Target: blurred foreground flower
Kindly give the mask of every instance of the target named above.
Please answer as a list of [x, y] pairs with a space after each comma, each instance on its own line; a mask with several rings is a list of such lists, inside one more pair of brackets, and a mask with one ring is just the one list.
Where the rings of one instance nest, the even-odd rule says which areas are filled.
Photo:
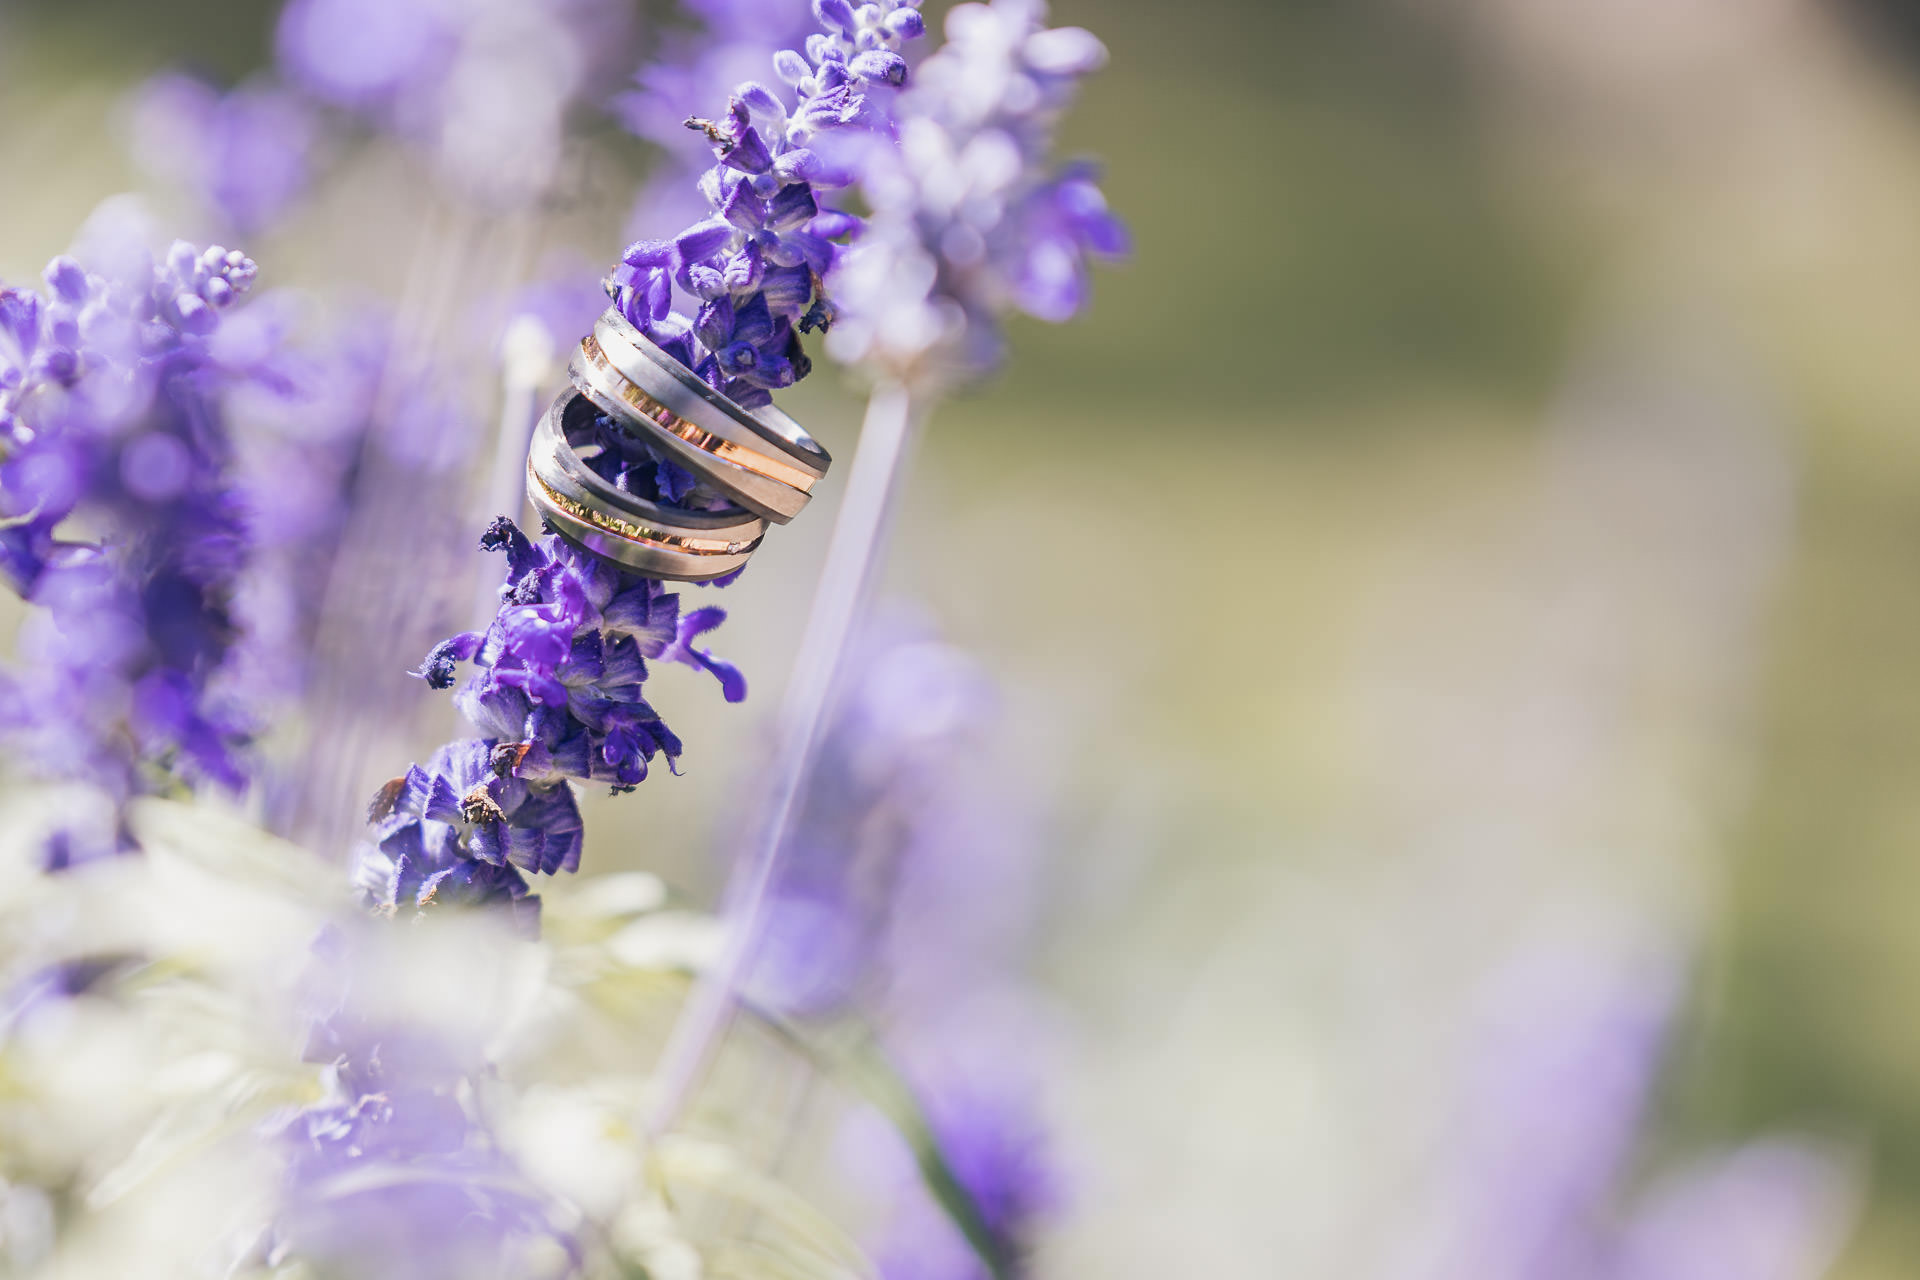
[[[545, 941], [528, 941], [500, 913], [441, 913], [406, 926], [363, 914], [329, 868], [210, 807], [143, 800], [131, 814], [145, 856], [101, 861], [56, 877], [32, 872], [36, 824], [57, 817], [58, 803], [13, 803], [0, 910], [0, 1192], [6, 1274], [456, 1277], [693, 1276], [773, 1253], [801, 1275], [856, 1276], [872, 1270], [846, 1235], [790, 1190], [755, 1172], [743, 1146], [767, 1120], [746, 1107], [706, 1137], [644, 1140], [647, 1040], [662, 1033], [689, 978], [717, 949], [712, 923], [671, 909], [662, 885], [639, 873], [585, 880], [550, 905]], [[750, 1213], [751, 1233], [695, 1227], [723, 1208]]]
[[973, 1245], [923, 1189], [895, 1136], [873, 1123], [851, 1126], [844, 1142], [871, 1171], [875, 1195], [891, 1206], [874, 1247], [886, 1280], [973, 1280], [988, 1274], [976, 1250], [984, 1249], [1008, 1276], [1025, 1274], [1027, 1252], [1061, 1196], [1061, 1177], [1041, 1115], [1046, 1042], [1060, 1031], [1021, 977], [1033, 943], [1038, 881], [1046, 869], [1023, 797], [986, 748], [1000, 727], [997, 691], [987, 672], [965, 653], [902, 621], [871, 628], [854, 646], [855, 660], [775, 886], [764, 938], [745, 986], [748, 1000], [808, 1024], [865, 1023], [913, 1085], [956, 1183], [980, 1210]]
[[255, 721], [220, 686], [236, 641], [231, 599], [248, 554], [243, 502], [230, 473], [231, 437], [222, 412], [221, 393], [253, 373], [216, 343], [221, 312], [249, 288], [255, 265], [239, 251], [175, 244], [159, 264], [136, 242], [110, 228], [92, 270], [67, 256], [47, 266], [44, 291], [0, 289], [0, 567], [11, 587], [36, 606], [18, 644], [23, 666], [0, 684], [0, 723], [26, 747], [19, 755], [45, 776], [94, 785], [108, 798], [104, 820], [54, 833], [47, 857], [58, 866], [126, 843], [114, 815], [131, 797], [201, 780], [237, 788], [247, 775], [240, 754]]

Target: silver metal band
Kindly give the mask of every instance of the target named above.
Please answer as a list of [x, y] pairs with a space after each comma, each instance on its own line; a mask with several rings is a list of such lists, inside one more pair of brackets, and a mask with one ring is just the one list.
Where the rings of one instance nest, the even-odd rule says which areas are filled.
[[764, 459], [791, 475], [789, 482], [806, 491], [828, 472], [832, 457], [796, 421], [776, 407], [747, 410], [711, 388], [630, 324], [615, 307], [609, 309], [597, 320], [591, 337], [611, 367], [675, 418], [716, 439]]
[[576, 349], [567, 370], [574, 386], [636, 437], [696, 475], [743, 507], [776, 523], [785, 524], [807, 506], [816, 477], [781, 459], [725, 441], [678, 417], [618, 370], [591, 334]]
[[767, 520], [739, 507], [704, 512], [655, 503], [625, 492], [596, 475], [578, 451], [589, 443], [599, 411], [593, 402], [570, 389], [558, 398], [536, 426], [529, 455], [527, 489], [530, 502], [544, 519], [578, 545], [626, 569], [656, 578], [697, 581], [721, 577], [744, 565], [766, 532]]

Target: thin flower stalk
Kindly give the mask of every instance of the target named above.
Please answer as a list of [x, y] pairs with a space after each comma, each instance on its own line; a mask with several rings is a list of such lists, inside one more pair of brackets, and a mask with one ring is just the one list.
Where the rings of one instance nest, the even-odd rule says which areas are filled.
[[[659, 1135], [678, 1123], [733, 1013], [741, 983], [750, 971], [799, 801], [808, 787], [834, 681], [884, 536], [916, 422], [955, 381], [987, 372], [1000, 354], [1000, 316], [1016, 307], [1055, 321], [1069, 319], [1085, 301], [1084, 266], [1090, 256], [1116, 256], [1125, 238], [1083, 166], [1056, 172], [1049, 159], [1053, 130], [1079, 78], [1104, 63], [1105, 50], [1091, 34], [1079, 28], [1045, 29], [1039, 0], [960, 5], [948, 18], [949, 43], [920, 66], [889, 106], [887, 125], [846, 139], [849, 170], [874, 211], [848, 251], [835, 255], [822, 289], [832, 292], [828, 351], [862, 369], [875, 383], [843, 506], [809, 616], [776, 733], [776, 753], [761, 801], [733, 870], [725, 900], [728, 940], [721, 959], [702, 979], [669, 1040], [650, 1129]], [[809, 60], [787, 52], [776, 62], [805, 98]]]

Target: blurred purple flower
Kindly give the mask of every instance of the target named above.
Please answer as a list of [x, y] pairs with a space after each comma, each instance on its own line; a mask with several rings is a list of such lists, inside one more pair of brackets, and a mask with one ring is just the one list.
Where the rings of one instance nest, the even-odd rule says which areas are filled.
[[[482, 1052], [446, 1030], [370, 1009], [381, 989], [408, 976], [380, 973], [372, 961], [387, 954], [377, 941], [330, 929], [317, 943], [310, 995], [322, 997], [309, 1028], [306, 1058], [325, 1067], [326, 1098], [295, 1116], [281, 1135], [289, 1156], [280, 1209], [272, 1230], [269, 1262], [296, 1257], [328, 1274], [380, 1276], [401, 1280], [463, 1280], [573, 1274], [576, 1246], [550, 1224], [555, 1206], [525, 1179], [497, 1144], [478, 1108], [476, 1084], [488, 1071]], [[528, 1260], [542, 1251], [550, 1261], [535, 1273]]]
[[246, 85], [225, 94], [194, 76], [170, 72], [149, 80], [136, 94], [132, 114], [132, 143], [135, 160], [148, 172], [186, 188], [230, 230], [249, 237], [268, 227], [305, 192], [310, 177], [311, 153], [317, 139], [316, 122], [299, 97], [269, 85]]
[[[908, 1079], [921, 1101], [930, 1132], [953, 1176], [974, 1207], [984, 1240], [971, 1243], [955, 1224], [925, 1193], [917, 1178], [899, 1178], [893, 1212], [870, 1247], [884, 1280], [990, 1280], [990, 1276], [1022, 1277], [1030, 1274], [1029, 1255], [1039, 1229], [1060, 1210], [1065, 1198], [1057, 1153], [1040, 1111], [1039, 1044], [1046, 1032], [1027, 1016], [1010, 1017], [991, 1000], [975, 998], [960, 1016], [942, 1018], [938, 1025], [921, 1027], [904, 1054]], [[997, 1264], [991, 1273], [975, 1246], [984, 1245]]]
[[[255, 265], [238, 251], [175, 244], [160, 265], [129, 244], [115, 244], [111, 272], [91, 272], [72, 258], [56, 258], [45, 271], [46, 292], [0, 288], [0, 573], [38, 609], [23, 627], [19, 648], [24, 667], [0, 680], [0, 724], [21, 739], [19, 758], [47, 774], [99, 786], [117, 806], [137, 794], [184, 782], [208, 781], [237, 788], [246, 778], [240, 755], [252, 717], [218, 686], [236, 640], [231, 598], [249, 551], [243, 504], [235, 490], [221, 392], [250, 371], [223, 366], [214, 339], [221, 313], [250, 287]], [[48, 852], [55, 863], [87, 854], [69, 839]]]
[[860, 1000], [884, 1000], [889, 992], [876, 985], [904, 983], [942, 962], [961, 910], [946, 916], [919, 891], [926, 882], [942, 880], [948, 863], [990, 873], [995, 858], [971, 848], [977, 828], [954, 810], [992, 810], [982, 797], [955, 786], [963, 758], [988, 740], [997, 696], [988, 676], [967, 654], [903, 626], [888, 626], [858, 643], [858, 678], [849, 685], [822, 745], [813, 783], [793, 832], [749, 986], [754, 999], [790, 1015], [829, 1015]]
[[253, 547], [249, 563], [237, 587], [234, 607], [245, 631], [228, 684], [248, 705], [270, 709], [285, 706], [306, 694], [324, 594], [315, 584], [325, 583], [349, 522], [353, 484], [387, 358], [388, 323], [378, 313], [352, 313], [327, 333], [300, 335], [303, 303], [285, 292], [262, 295], [224, 325], [213, 341], [222, 361], [253, 372], [226, 391], [228, 417], [248, 427], [236, 441], [235, 467]]
[[[916, 628], [895, 623], [863, 640], [795, 829], [746, 987], [749, 1000], [792, 1017], [814, 1020], [853, 1014], [873, 1021], [918, 1098], [949, 1169], [979, 1211], [980, 1224], [1007, 1273], [1017, 1275], [1034, 1231], [1058, 1205], [1060, 1180], [1036, 1105], [1039, 1060], [1048, 1025], [1020, 989], [1018, 970], [1030, 933], [1037, 866], [1017, 799], [977, 767], [995, 739], [998, 701], [993, 683], [976, 661]], [[987, 1273], [971, 1245], [907, 1168], [887, 1177], [896, 1205], [873, 1249], [886, 1280], [983, 1280]], [[871, 1143], [897, 1152], [897, 1138], [881, 1133]]]
[[522, 204], [548, 189], [558, 173], [566, 117], [576, 100], [607, 72], [627, 45], [632, 19], [630, 7], [612, 0], [292, 0], [281, 13], [276, 39], [279, 65], [291, 83], [323, 102], [348, 111], [429, 150], [442, 174], [491, 204]]
[[[1588, 958], [1533, 955], [1495, 995], [1456, 1143], [1447, 1154], [1442, 1197], [1428, 1229], [1413, 1235], [1392, 1274], [1396, 1280], [1424, 1280], [1467, 1275], [1486, 1280], [1679, 1280], [1710, 1275], [1727, 1280], [1811, 1280], [1824, 1273], [1848, 1213], [1848, 1181], [1833, 1161], [1807, 1146], [1777, 1141], [1702, 1166], [1639, 1201], [1626, 1194], [1677, 992], [1677, 975], [1666, 967], [1618, 968]], [[1743, 1212], [1763, 1205], [1764, 1219]]]
[[1084, 163], [1053, 169], [1050, 154], [1056, 125], [1082, 77], [1105, 64], [1105, 47], [1084, 28], [1046, 29], [1043, 0], [995, 0], [959, 5], [947, 16], [947, 43], [921, 66], [896, 105], [899, 147], [874, 149], [861, 166], [861, 190], [872, 210], [866, 230], [827, 281], [840, 313], [828, 350], [838, 360], [871, 364], [895, 377], [939, 383], [987, 373], [1002, 359], [1001, 316], [1016, 309], [1054, 323], [1069, 319], [1086, 304], [1089, 261], [1118, 259], [1128, 251], [1127, 232], [1107, 207], [1092, 168]]
[[533, 316], [547, 334], [562, 340], [588, 332], [607, 306], [602, 270], [576, 251], [546, 254], [533, 273], [533, 282], [512, 294], [502, 312], [503, 323], [486, 336], [496, 350], [500, 349], [508, 329], [520, 316]]

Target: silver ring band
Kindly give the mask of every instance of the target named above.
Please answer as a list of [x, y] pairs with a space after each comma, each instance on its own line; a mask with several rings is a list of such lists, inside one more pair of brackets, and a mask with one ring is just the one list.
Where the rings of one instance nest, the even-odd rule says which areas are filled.
[[[632, 325], [613, 307], [597, 320], [591, 338], [608, 365], [675, 419], [770, 465], [767, 472], [806, 492], [828, 471], [832, 457], [796, 421], [775, 406], [748, 410], [711, 388]], [[672, 430], [655, 416], [649, 424]]]
[[816, 477], [785, 461], [716, 437], [673, 413], [614, 366], [594, 335], [588, 336], [575, 351], [567, 371], [575, 387], [654, 449], [694, 473], [741, 506], [773, 522], [785, 524], [807, 506]]
[[556, 400], [536, 427], [528, 460], [527, 496], [540, 516], [576, 544], [627, 570], [662, 579], [701, 581], [724, 576], [745, 564], [764, 536], [767, 520], [736, 506], [710, 512], [667, 506], [627, 494], [595, 474], [580, 455], [575, 442], [589, 435], [600, 412], [591, 401], [570, 389]]

